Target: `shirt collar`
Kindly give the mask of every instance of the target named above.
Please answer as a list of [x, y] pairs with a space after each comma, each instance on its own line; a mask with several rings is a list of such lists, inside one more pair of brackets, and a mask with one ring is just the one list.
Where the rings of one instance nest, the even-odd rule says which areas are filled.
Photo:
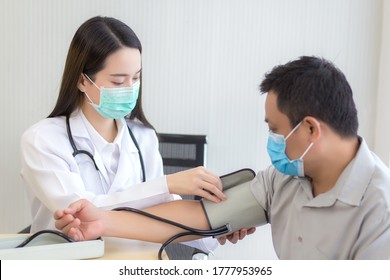
[[[309, 200], [305, 205], [310, 207], [327, 207], [333, 205], [338, 200], [353, 206], [358, 206], [368, 186], [375, 169], [375, 161], [372, 156], [371, 152], [363, 138], [359, 137], [360, 146], [354, 159], [346, 167], [341, 174], [334, 187], [329, 191]], [[303, 187], [305, 182], [300, 182]]]
[[366, 143], [363, 139], [359, 137], [360, 146], [358, 151], [355, 157], [343, 172], [341, 178], [336, 182], [335, 190], [338, 190], [338, 199], [346, 203], [354, 206], [358, 206], [367, 188], [375, 170], [375, 161]]
[[70, 127], [73, 138], [74, 137], [90, 138], [89, 137], [88, 131], [85, 128], [83, 117], [85, 118], [81, 110], [75, 110], [71, 115], [69, 119]]
[[83, 110], [79, 110], [79, 114], [82, 121], [81, 123], [83, 123], [86, 130], [95, 146], [98, 151], [102, 151], [107, 145], [113, 145], [111, 144], [118, 145], [119, 150], [121, 148], [122, 138], [123, 133], [124, 129], [124, 120], [120, 119], [116, 119], [115, 121], [118, 129], [118, 132], [113, 142], [111, 143], [107, 142], [95, 129], [85, 116], [82, 111]]

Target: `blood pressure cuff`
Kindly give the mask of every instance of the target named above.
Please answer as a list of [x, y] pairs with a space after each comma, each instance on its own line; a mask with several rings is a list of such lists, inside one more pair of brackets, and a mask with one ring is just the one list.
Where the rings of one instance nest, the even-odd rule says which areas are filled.
[[204, 199], [201, 200], [203, 208], [206, 214], [211, 230], [225, 225], [227, 225], [229, 229], [228, 235], [243, 228], [257, 227], [267, 223], [267, 216], [265, 211], [261, 205], [257, 201], [250, 189], [250, 185], [255, 176], [255, 172], [250, 169], [243, 169], [220, 177], [222, 182], [224, 192], [228, 199], [219, 203], [215, 203]]

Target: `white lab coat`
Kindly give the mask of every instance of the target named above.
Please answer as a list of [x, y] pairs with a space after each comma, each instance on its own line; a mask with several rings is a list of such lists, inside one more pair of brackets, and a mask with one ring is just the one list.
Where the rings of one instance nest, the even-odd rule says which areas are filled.
[[[131, 129], [137, 141], [144, 160], [146, 177], [146, 182], [142, 184], [142, 173], [138, 151], [127, 130], [125, 120], [117, 120], [123, 122], [120, 145], [120, 156], [115, 177], [111, 184], [101, 156], [92, 141], [85, 124], [86, 119], [81, 110], [73, 113], [70, 118], [70, 126], [75, 144], [78, 150], [84, 150], [90, 152], [93, 156], [100, 172], [96, 170], [92, 160], [86, 154], [80, 154], [74, 157], [72, 148], [67, 134], [65, 117], [45, 118], [26, 130], [21, 139], [21, 150], [22, 160], [21, 177], [27, 192], [31, 207], [32, 219], [31, 232], [55, 228], [53, 216], [54, 211], [65, 208], [71, 203], [82, 198], [87, 199], [99, 208], [110, 209], [121, 206], [137, 208], [143, 208], [173, 200], [176, 198], [169, 193], [165, 176], [163, 176], [163, 169], [162, 160], [158, 147], [158, 140], [154, 131], [135, 121], [126, 120], [127, 124]], [[215, 241], [211, 241], [210, 246], [195, 246], [207, 252], [216, 248]]]

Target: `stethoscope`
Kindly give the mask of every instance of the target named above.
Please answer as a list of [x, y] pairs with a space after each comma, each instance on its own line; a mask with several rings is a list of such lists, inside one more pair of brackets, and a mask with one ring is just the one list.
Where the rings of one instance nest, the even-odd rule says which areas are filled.
[[[100, 172], [98, 167], [94, 159], [93, 155], [89, 152], [85, 150], [78, 150], [74, 142], [70, 127], [69, 118], [69, 116], [66, 116], [66, 120], [67, 132], [69, 140], [70, 143], [73, 149], [73, 157], [75, 157], [79, 154], [84, 154], [88, 156], [92, 161], [97, 171]], [[142, 176], [142, 182], [146, 182], [146, 176], [144, 163], [140, 148], [136, 139], [129, 126], [127, 126], [128, 130], [133, 142], [137, 149], [141, 166]]]

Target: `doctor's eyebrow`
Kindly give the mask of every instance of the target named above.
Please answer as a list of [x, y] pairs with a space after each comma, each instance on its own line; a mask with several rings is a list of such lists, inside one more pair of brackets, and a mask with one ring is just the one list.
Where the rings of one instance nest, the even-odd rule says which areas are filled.
[[[110, 76], [115, 77], [126, 77], [130, 76], [130, 75], [122, 73], [117, 73], [113, 74], [110, 74]], [[140, 70], [135, 73], [136, 74], [140, 73], [142, 69], [142, 67]]]

